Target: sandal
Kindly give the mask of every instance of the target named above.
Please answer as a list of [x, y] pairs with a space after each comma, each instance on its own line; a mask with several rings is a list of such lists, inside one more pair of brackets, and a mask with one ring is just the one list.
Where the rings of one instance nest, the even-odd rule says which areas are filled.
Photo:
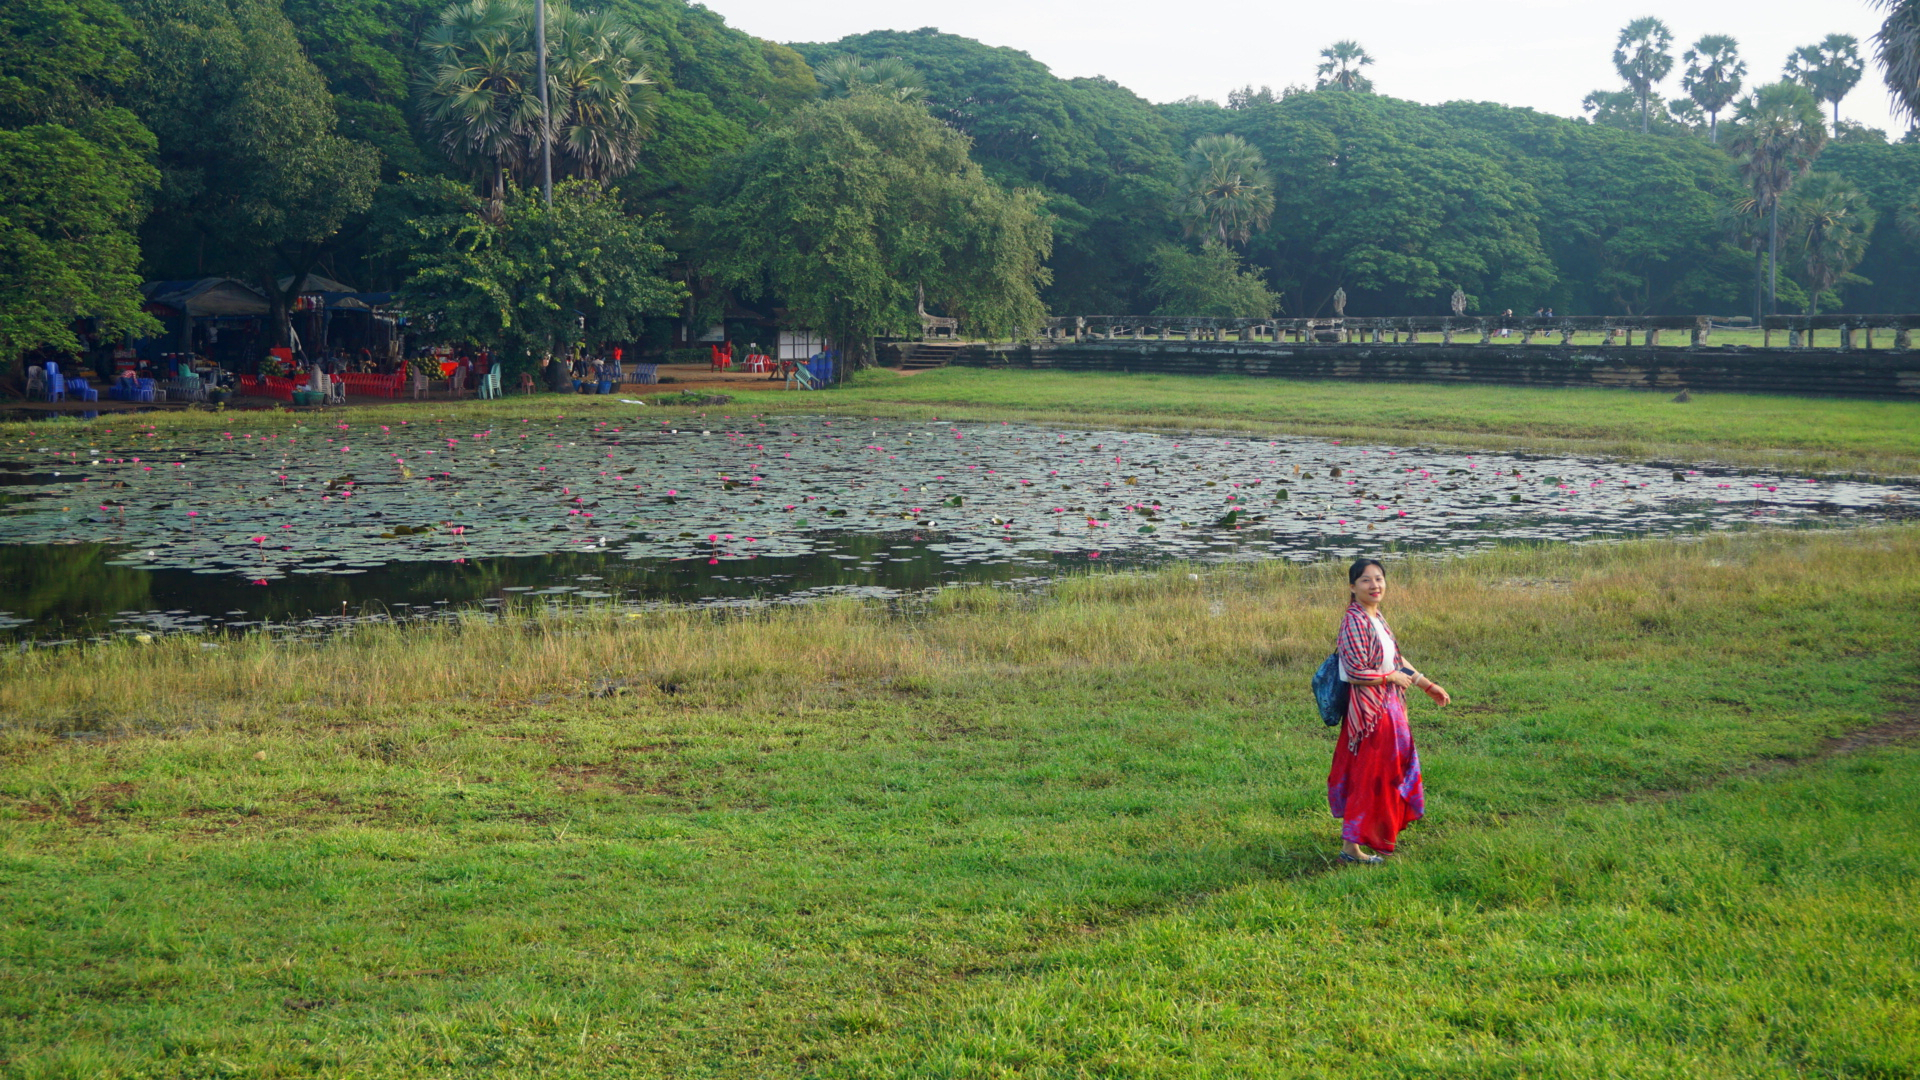
[[1343, 851], [1338, 856], [1341, 862], [1353, 864], [1378, 865], [1385, 861], [1381, 856], [1364, 854], [1356, 857]]

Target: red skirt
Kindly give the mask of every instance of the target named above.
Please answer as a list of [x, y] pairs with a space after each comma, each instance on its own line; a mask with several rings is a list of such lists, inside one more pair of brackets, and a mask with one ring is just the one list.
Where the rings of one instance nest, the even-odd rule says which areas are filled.
[[[1399, 831], [1424, 816], [1424, 795], [1418, 755], [1413, 743], [1399, 686], [1380, 687], [1352, 686], [1348, 715], [1341, 728], [1328, 779], [1328, 801], [1332, 815], [1342, 820], [1342, 840], [1357, 843], [1379, 852], [1393, 852]], [[1352, 735], [1371, 720], [1373, 730], [1355, 742]]]

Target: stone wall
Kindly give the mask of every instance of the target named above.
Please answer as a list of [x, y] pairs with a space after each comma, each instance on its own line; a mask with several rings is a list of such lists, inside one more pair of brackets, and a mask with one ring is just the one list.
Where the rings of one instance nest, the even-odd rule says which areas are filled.
[[1265, 376], [1283, 378], [1490, 384], [1553, 387], [1620, 387], [1666, 391], [1747, 392], [1905, 399], [1920, 399], [1920, 350], [1761, 349], [1740, 347], [1686, 348], [1496, 344], [1276, 344], [1271, 342], [1108, 340], [1101, 341], [969, 346], [950, 362], [955, 365], [1082, 371]]

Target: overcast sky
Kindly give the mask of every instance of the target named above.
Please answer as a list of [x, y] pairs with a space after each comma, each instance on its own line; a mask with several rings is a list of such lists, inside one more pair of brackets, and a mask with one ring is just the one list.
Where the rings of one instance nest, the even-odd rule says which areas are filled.
[[1869, 38], [1879, 25], [1879, 12], [1864, 0], [1370, 0], [1359, 3], [1318, 4], [1215, 0], [1203, 4], [1137, 0], [832, 0], [825, 4], [774, 0], [704, 0], [731, 24], [754, 35], [782, 42], [827, 41], [874, 29], [912, 30], [925, 26], [1025, 51], [1063, 77], [1105, 75], [1157, 103], [1194, 95], [1223, 101], [1228, 90], [1241, 85], [1312, 83], [1318, 50], [1343, 37], [1358, 40], [1377, 61], [1368, 72], [1380, 92], [1431, 104], [1461, 99], [1501, 102], [1568, 116], [1580, 116], [1580, 100], [1591, 90], [1620, 88], [1610, 57], [1618, 32], [1629, 20], [1650, 14], [1663, 18], [1675, 35], [1675, 70], [1661, 90], [1679, 96], [1680, 54], [1703, 33], [1735, 35], [1749, 69], [1748, 83], [1777, 79], [1789, 50], [1836, 32], [1858, 37], [1869, 70], [1841, 108], [1841, 117], [1885, 129], [1896, 139], [1906, 128], [1892, 119], [1885, 86], [1871, 58]]

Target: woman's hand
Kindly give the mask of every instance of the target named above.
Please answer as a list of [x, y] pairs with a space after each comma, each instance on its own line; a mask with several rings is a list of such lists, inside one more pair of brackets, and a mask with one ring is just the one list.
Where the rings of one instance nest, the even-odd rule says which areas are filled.
[[1429, 680], [1423, 689], [1439, 706], [1447, 706], [1451, 700], [1450, 694], [1439, 684]]
[[1382, 678], [1382, 682], [1394, 684], [1404, 689], [1413, 687], [1415, 683], [1414, 677], [1404, 671], [1395, 670], [1387, 673]]

